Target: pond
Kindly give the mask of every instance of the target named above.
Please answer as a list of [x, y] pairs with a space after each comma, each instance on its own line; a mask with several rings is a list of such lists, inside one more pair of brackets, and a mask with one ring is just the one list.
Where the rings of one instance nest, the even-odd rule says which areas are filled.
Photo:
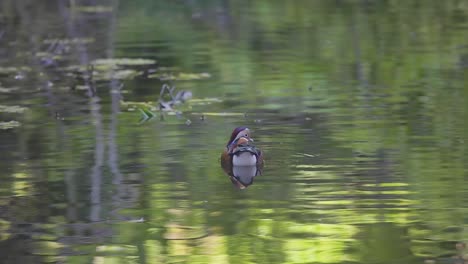
[[[468, 259], [468, 184], [468, 42], [468, 5], [463, 1], [182, 1], [57, 0], [53, 1], [3, 0], [0, 4], [0, 250], [3, 263], [410, 263], [466, 263]], [[220, 157], [235, 127], [248, 126], [255, 144], [264, 154], [265, 164], [260, 171], [238, 168], [227, 175], [220, 165]], [[235, 177], [247, 173], [251, 177]]]

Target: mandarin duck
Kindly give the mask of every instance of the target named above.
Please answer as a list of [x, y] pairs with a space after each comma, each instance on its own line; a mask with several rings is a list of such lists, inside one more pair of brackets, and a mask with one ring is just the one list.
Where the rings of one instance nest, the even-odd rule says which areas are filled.
[[246, 127], [236, 127], [233, 131], [224, 151], [221, 156], [221, 165], [225, 170], [231, 166], [263, 166], [263, 158], [262, 151], [256, 147], [252, 144], [253, 140], [250, 136], [250, 130]]

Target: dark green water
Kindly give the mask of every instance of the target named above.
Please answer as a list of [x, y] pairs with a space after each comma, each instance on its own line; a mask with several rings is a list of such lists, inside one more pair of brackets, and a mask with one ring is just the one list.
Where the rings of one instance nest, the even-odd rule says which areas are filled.
[[[468, 240], [468, 9], [466, 1], [111, 1], [50, 1], [3, 0], [0, 4], [0, 200], [0, 263], [409, 263], [465, 263], [468, 253], [464, 243]], [[265, 152], [266, 166], [249, 187], [239, 191], [221, 169], [218, 160], [234, 126], [248, 125], [258, 146]], [[178, 113], [153, 111], [156, 117], [140, 124], [140, 112], [128, 110], [127, 102], [150, 102], [155, 106], [164, 82], [193, 93], [193, 99], [178, 107]], [[95, 67], [92, 80], [86, 77], [86, 65], [105, 58], [156, 59], [153, 65], [123, 65], [112, 70]], [[97, 72], [116, 74], [98, 78]], [[175, 76], [171, 82], [163, 77]]]

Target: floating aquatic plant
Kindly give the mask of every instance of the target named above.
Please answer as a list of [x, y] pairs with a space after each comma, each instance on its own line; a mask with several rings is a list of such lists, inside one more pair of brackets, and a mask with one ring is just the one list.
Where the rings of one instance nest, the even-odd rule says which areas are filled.
[[78, 65], [66, 67], [64, 70], [69, 72], [68, 76], [74, 77], [79, 80], [88, 80], [103, 81], [115, 79], [124, 80], [129, 80], [134, 78], [143, 74], [141, 70], [134, 69], [133, 67], [139, 68], [155, 64], [156, 60], [136, 58], [118, 58], [114, 59], [97, 59], [86, 66]]
[[156, 61], [154, 60], [149, 59], [133, 58], [112, 58], [108, 59], [98, 59], [92, 62], [93, 65], [97, 66], [101, 65], [114, 66], [121, 65], [132, 66], [136, 66], [151, 65], [156, 63]]
[[72, 10], [76, 12], [93, 13], [108, 13], [113, 11], [113, 7], [111, 6], [97, 5], [93, 6], [89, 5], [90, 6], [73, 6]]
[[224, 112], [207, 112], [199, 113], [193, 112], [192, 115], [203, 116], [225, 116], [223, 117], [232, 116], [245, 116], [245, 113], [241, 113], [229, 112], [230, 113]]
[[0, 121], [0, 129], [3, 130], [12, 129], [20, 126], [21, 125], [20, 122], [12, 120], [13, 121], [3, 122]]
[[122, 69], [124, 70], [120, 70], [100, 71], [94, 71], [93, 74], [93, 79], [96, 80], [107, 80], [116, 79], [121, 80], [128, 79], [126, 80], [132, 79], [138, 75], [140, 74], [136, 70], [128, 69]]
[[151, 78], [155, 78], [159, 79], [163, 81], [167, 81], [174, 80], [181, 81], [198, 80], [210, 78], [212, 76], [208, 73], [186, 73], [180, 72], [182, 73], [171, 74], [173, 73], [158, 73], [152, 74], [147, 77]]
[[31, 71], [31, 68], [29, 67], [24, 66], [22, 67], [0, 67], [0, 74], [10, 74], [20, 72], [27, 72]]
[[157, 109], [153, 104], [152, 102], [141, 102], [125, 101], [121, 100], [120, 103], [120, 108], [125, 111], [134, 111], [140, 108], [143, 108], [148, 109], [152, 111], [156, 111]]
[[57, 39], [47, 39], [43, 40], [43, 43], [46, 44], [87, 44], [95, 42], [95, 39], [93, 38], [75, 38], [63, 39], [59, 39], [55, 38]]
[[85, 91], [89, 90], [89, 86], [87, 85], [78, 85], [74, 86], [74, 89], [77, 90]]
[[8, 88], [4, 87], [0, 87], [0, 93], [11, 93], [19, 89], [19, 87], [10, 87]]
[[190, 101], [192, 105], [208, 105], [214, 103], [219, 103], [224, 101], [218, 98], [197, 98], [195, 99], [191, 99], [191, 101]]
[[27, 109], [27, 108], [15, 105], [12, 106], [0, 105], [0, 113], [22, 113], [26, 111]]

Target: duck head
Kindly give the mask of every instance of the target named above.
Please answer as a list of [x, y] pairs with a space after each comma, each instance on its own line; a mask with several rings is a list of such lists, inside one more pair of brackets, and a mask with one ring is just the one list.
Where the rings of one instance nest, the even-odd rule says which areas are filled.
[[250, 136], [250, 130], [246, 127], [242, 126], [234, 129], [228, 142], [226, 147], [229, 149], [230, 148], [237, 143], [238, 145], [238, 140], [242, 139], [240, 138], [244, 138], [247, 140], [251, 142], [253, 141]]
[[237, 166], [252, 166], [257, 165], [263, 163], [262, 152], [252, 144], [253, 140], [250, 136], [250, 130], [246, 127], [236, 127], [233, 131], [224, 151], [221, 157], [222, 165]]

